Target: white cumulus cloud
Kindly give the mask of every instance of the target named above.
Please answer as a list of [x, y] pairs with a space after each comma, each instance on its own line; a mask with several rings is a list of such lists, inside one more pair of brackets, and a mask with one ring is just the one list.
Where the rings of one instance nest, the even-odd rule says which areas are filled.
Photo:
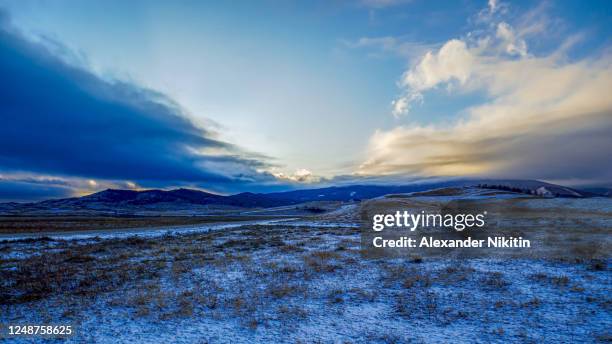
[[[358, 170], [361, 175], [391, 175], [395, 174], [431, 176], [478, 175], [505, 175], [528, 178], [612, 180], [612, 165], [609, 158], [609, 149], [612, 145], [612, 98], [608, 95], [612, 87], [612, 53], [605, 51], [577, 60], [570, 60], [566, 53], [578, 36], [570, 35], [556, 50], [541, 54], [528, 53], [525, 35], [517, 33], [541, 34], [536, 23], [523, 19], [518, 30], [504, 20], [488, 26], [489, 30], [479, 34], [468, 34], [465, 38], [448, 40], [439, 49], [428, 52], [402, 75], [399, 84], [404, 94], [392, 103], [395, 116], [413, 111], [414, 102], [427, 101], [427, 92], [443, 86], [453, 92], [482, 92], [487, 99], [466, 109], [458, 109], [465, 115], [453, 122], [426, 126], [415, 124], [400, 126], [387, 131], [379, 130], [371, 137], [366, 159]], [[498, 3], [490, 2], [489, 9], [494, 11]], [[538, 18], [530, 14], [531, 19]]]

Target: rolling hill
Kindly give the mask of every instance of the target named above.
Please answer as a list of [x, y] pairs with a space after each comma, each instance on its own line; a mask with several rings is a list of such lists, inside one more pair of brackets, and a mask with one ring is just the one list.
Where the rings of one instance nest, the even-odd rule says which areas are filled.
[[416, 183], [403, 185], [352, 185], [269, 193], [254, 193], [246, 192], [225, 196], [197, 190], [183, 188], [171, 190], [145, 190], [141, 191], [131, 190], [109, 189], [86, 196], [51, 200], [33, 203], [0, 203], [0, 214], [6, 215], [37, 214], [131, 214], [142, 212], [180, 211], [184, 214], [203, 214], [219, 211], [225, 211], [249, 208], [266, 208], [291, 205], [315, 201], [355, 201], [374, 198], [390, 194], [398, 194], [415, 192], [453, 186], [478, 186], [547, 197], [581, 197], [604, 196], [591, 191], [587, 192], [553, 184], [532, 180], [458, 180]]

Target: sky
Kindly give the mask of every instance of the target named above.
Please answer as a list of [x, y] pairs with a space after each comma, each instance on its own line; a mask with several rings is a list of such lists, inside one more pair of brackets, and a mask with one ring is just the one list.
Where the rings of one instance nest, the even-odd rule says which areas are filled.
[[0, 1], [0, 170], [0, 201], [26, 201], [86, 194], [108, 188], [158, 188], [191, 187], [224, 194], [246, 191], [263, 192], [346, 183], [393, 182], [432, 177], [496, 177], [544, 180], [572, 186], [612, 186], [612, 96], [612, 22], [610, 1], [441, 1], [407, 0], [206, 2], [202, 1]]

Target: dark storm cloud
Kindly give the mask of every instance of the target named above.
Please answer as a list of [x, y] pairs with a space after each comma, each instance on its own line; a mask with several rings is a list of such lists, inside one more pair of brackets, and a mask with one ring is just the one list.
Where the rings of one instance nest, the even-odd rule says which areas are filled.
[[[214, 135], [192, 123], [172, 101], [160, 94], [127, 83], [103, 80], [85, 69], [67, 64], [40, 45], [32, 43], [14, 31], [0, 13], [0, 128], [0, 172], [22, 172], [101, 179], [124, 180], [161, 185], [184, 183], [213, 186], [218, 185], [224, 189], [232, 189], [245, 184], [265, 181], [274, 182], [269, 174], [256, 173], [255, 168], [265, 165], [258, 157], [246, 158], [236, 147], [215, 139]], [[202, 155], [201, 149], [214, 149], [231, 153], [220, 156]]]
[[68, 186], [63, 183], [47, 182], [48, 183], [28, 180], [5, 180], [0, 177], [0, 202], [15, 202], [34, 201], [45, 200], [51, 198], [63, 198], [71, 196], [73, 190]]

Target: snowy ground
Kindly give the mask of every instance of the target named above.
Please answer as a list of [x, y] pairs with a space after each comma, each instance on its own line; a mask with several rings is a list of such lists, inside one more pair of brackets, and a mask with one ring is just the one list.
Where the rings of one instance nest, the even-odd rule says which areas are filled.
[[[522, 342], [579, 343], [612, 341], [612, 305], [610, 261], [485, 260], [403, 259], [366, 260], [361, 257], [359, 231], [354, 225], [334, 223], [331, 217], [321, 216], [317, 221], [293, 223], [244, 224], [211, 231], [169, 232], [159, 236], [120, 236], [76, 238], [29, 239], [0, 243], [0, 324], [47, 323], [76, 325], [77, 335], [65, 340], [71, 343], [147, 343], [160, 342], [197, 343], [323, 343]], [[337, 218], [349, 219], [351, 206], [337, 211]]]

